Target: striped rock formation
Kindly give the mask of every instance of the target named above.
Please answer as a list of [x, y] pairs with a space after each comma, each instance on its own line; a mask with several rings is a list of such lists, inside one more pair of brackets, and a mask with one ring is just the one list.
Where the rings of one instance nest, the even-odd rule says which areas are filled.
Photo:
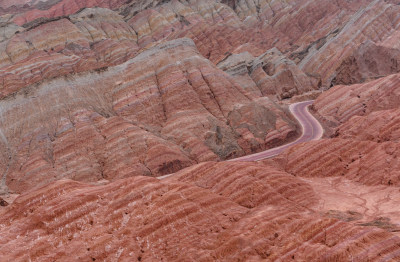
[[346, 122], [352, 117], [358, 115], [360, 116], [368, 114], [375, 111], [399, 108], [400, 102], [400, 74], [395, 74], [380, 79], [365, 83], [348, 86], [336, 86], [325, 92], [315, 101], [314, 106], [315, 109], [322, 118], [336, 125]]
[[366, 185], [400, 185], [400, 175], [399, 171], [400, 165], [400, 147], [398, 142], [388, 142], [380, 143], [369, 141], [361, 141], [350, 139], [334, 138], [336, 139], [326, 139], [292, 147], [281, 156], [282, 168], [286, 171], [292, 174], [303, 177], [345, 177], [350, 180]]
[[[133, 57], [142, 49], [147, 49], [161, 41], [187, 37], [193, 40], [201, 54], [216, 64], [232, 55], [247, 51], [256, 58], [275, 46], [284, 55], [298, 64], [296, 70], [291, 69], [270, 80], [267, 72], [255, 72], [256, 85], [261, 85], [262, 93], [276, 95], [280, 99], [318, 87], [339, 83], [354, 83], [365, 79], [389, 74], [398, 71], [397, 66], [378, 70], [373, 65], [382, 61], [380, 54], [360, 60], [358, 67], [368, 64], [366, 68], [354, 69], [353, 61], [359, 45], [367, 40], [380, 47], [373, 52], [387, 53], [386, 60], [393, 64], [397, 59], [397, 51], [389, 48], [397, 43], [399, 22], [396, 15], [400, 8], [395, 0], [391, 2], [383, 1], [319, 1], [303, 0], [282, 2], [270, 1], [260, 1], [253, 5], [251, 1], [231, 1], [226, 5], [217, 1], [170, 1], [164, 2], [143, 0], [130, 2], [116, 1], [76, 1], [69, 5], [64, 1], [32, 1], [4, 2], [0, 8], [4, 15], [0, 17], [1, 34], [0, 39], [0, 97], [4, 97], [32, 84], [59, 76], [94, 70], [122, 63]], [[276, 64], [278, 59], [264, 56], [266, 64]], [[296, 88], [292, 88], [287, 84], [294, 84]], [[374, 30], [377, 26], [383, 30]], [[43, 31], [48, 37], [43, 38]], [[353, 70], [356, 76], [351, 77]]]
[[400, 165], [399, 157], [400, 151], [398, 125], [399, 127], [400, 89], [399, 85], [400, 77], [399, 73], [366, 83], [346, 86], [336, 86], [321, 94], [314, 103], [314, 108], [322, 120], [337, 128], [332, 139], [325, 139], [295, 146], [284, 153], [280, 161], [285, 159], [283, 168], [290, 173], [305, 177], [320, 177], [343, 176], [349, 179], [367, 185], [399, 185], [400, 175], [399, 171]]
[[[88, 185], [68, 180], [62, 180], [17, 198], [13, 204], [0, 210], [0, 245], [0, 256], [7, 260], [54, 260], [63, 261], [78, 260], [82, 261], [115, 260], [123, 261], [184, 260], [206, 261], [259, 260], [336, 261], [395, 260], [399, 259], [400, 238], [381, 229], [356, 226], [340, 220], [321, 216], [312, 209], [315, 203], [313, 191], [304, 182], [285, 173], [274, 169], [246, 163], [214, 163], [210, 162], [195, 166], [165, 180], [143, 177], [135, 177], [116, 181], [107, 185], [99, 186]], [[251, 197], [250, 192], [260, 192]]]
[[[359, 2], [363, 7], [352, 15], [346, 23], [341, 25], [326, 38], [321, 40], [327, 42], [319, 48], [318, 44], [308, 47], [307, 54], [301, 61], [299, 65], [302, 70], [307, 73], [317, 73], [321, 75], [322, 83], [327, 86], [334, 84], [334, 80], [342, 62], [350, 56], [360, 45], [366, 41], [380, 42], [390, 37], [393, 33], [399, 29], [400, 23], [400, 18], [398, 15], [400, 8], [397, 4], [388, 3], [384, 1], [368, 1], [367, 5], [360, 3], [363, 1], [351, 1], [354, 2]], [[378, 26], [381, 30], [375, 30]]]
[[254, 56], [259, 56], [266, 50], [275, 47], [297, 63], [302, 71], [314, 77], [321, 78], [321, 84], [329, 87], [331, 83], [335, 83], [336, 74], [342, 70], [341, 64], [355, 52], [359, 45], [367, 40], [379, 43], [396, 42], [398, 38], [391, 39], [396, 33], [400, 24], [397, 15], [399, 10], [398, 1], [318, 1], [223, 1], [228, 7], [215, 1], [194, 1], [189, 5], [172, 1], [162, 6], [146, 10], [134, 16], [128, 21], [136, 28], [140, 27], [140, 34], [145, 42], [162, 38], [190, 37], [194, 40], [201, 53], [215, 63], [220, 62], [232, 53], [238, 53], [238, 50], [247, 50]]
[[247, 51], [237, 54], [233, 54], [217, 64], [218, 67], [232, 76], [244, 89], [261, 96], [275, 96], [277, 100], [285, 99], [308, 92], [313, 91], [318, 88], [318, 79], [307, 75], [302, 72], [294, 62], [284, 56], [276, 47], [255, 58]]
[[336, 132], [336, 136], [343, 138], [362, 140], [369, 140], [377, 142], [381, 142], [390, 141], [399, 142], [400, 136], [400, 109], [398, 106], [396, 109], [388, 110], [381, 110], [373, 112], [365, 116], [354, 116], [350, 120], [339, 126]]
[[[81, 12], [70, 17], [33, 25], [30, 27], [19, 30], [15, 29], [16, 34], [0, 42], [0, 97], [5, 97], [25, 88], [31, 89], [31, 85], [42, 81], [59, 77], [102, 68], [119, 64], [136, 55], [139, 48], [136, 43], [136, 36], [132, 29], [124, 22], [120, 16], [107, 9], [86, 9]], [[46, 37], [42, 38], [44, 33]]]
[[359, 48], [354, 51], [352, 55], [345, 59], [337, 70], [337, 75], [332, 83], [336, 85], [346, 85], [365, 82], [378, 78], [400, 72], [400, 49], [395, 47], [392, 45], [379, 44], [369, 41], [362, 44]]
[[22, 25], [37, 20], [45, 18], [53, 18], [73, 14], [84, 8], [97, 7], [109, 8], [111, 9], [120, 7], [123, 4], [127, 2], [127, 0], [78, 0], [73, 2], [65, 0], [46, 0], [42, 1], [36, 0], [20, 0], [14, 1], [5, 0], [0, 3], [0, 15], [5, 14], [15, 14], [12, 20], [15, 24]]
[[[400, 261], [400, 191], [399, 101], [400, 96], [398, 67], [400, 44], [400, 0], [297, 0], [293, 1], [257, 0], [73, 0], [3, 0], [0, 6], [0, 261], [311, 261]], [[333, 137], [294, 146], [275, 158], [257, 163], [222, 161], [283, 144], [293, 139], [301, 132], [284, 103], [313, 95], [332, 86], [315, 101], [313, 110], [332, 132]]]
[[400, 223], [400, 214], [397, 208], [399, 203], [400, 167], [400, 125], [399, 111], [400, 107], [398, 81], [400, 75], [396, 74], [367, 83], [348, 86], [337, 86], [321, 94], [313, 106], [321, 118], [334, 127], [333, 138], [310, 142], [296, 145], [286, 151], [281, 155], [272, 160], [266, 160], [263, 164], [272, 164], [281, 170], [300, 178], [314, 190], [316, 198], [319, 199], [319, 210], [325, 215], [347, 221], [357, 225], [380, 227], [388, 231], [398, 232]]
[[121, 65], [83, 74], [72, 75], [43, 82], [0, 102], [1, 141], [0, 168], [3, 188], [19, 192], [63, 178], [89, 182], [104, 179], [111, 180], [134, 175], [165, 175], [198, 162], [227, 159], [278, 145], [295, 136], [297, 131], [295, 123], [290, 119], [285, 110], [267, 98], [258, 98], [248, 94], [223, 72], [199, 54], [191, 39], [178, 39], [158, 46], [143, 52]]

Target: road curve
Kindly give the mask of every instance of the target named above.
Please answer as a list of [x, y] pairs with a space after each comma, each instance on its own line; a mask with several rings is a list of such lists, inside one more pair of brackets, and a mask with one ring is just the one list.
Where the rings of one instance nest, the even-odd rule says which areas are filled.
[[308, 107], [315, 101], [311, 100], [309, 101], [299, 102], [290, 105], [290, 111], [300, 124], [302, 128], [302, 133], [300, 137], [296, 140], [290, 143], [277, 147], [261, 152], [237, 158], [228, 161], [258, 161], [263, 159], [270, 158], [279, 154], [286, 149], [296, 144], [313, 140], [317, 140], [321, 138], [323, 134], [323, 129], [321, 125], [317, 119], [309, 112]]
[[[270, 158], [279, 154], [286, 149], [296, 144], [313, 140], [317, 140], [321, 138], [323, 134], [323, 128], [319, 122], [308, 110], [309, 106], [315, 101], [311, 100], [309, 101], [300, 102], [289, 105], [289, 109], [290, 111], [300, 124], [302, 128], [302, 133], [300, 137], [296, 140], [290, 143], [277, 147], [261, 152], [237, 158], [229, 160], [227, 161], [258, 161], [264, 159]], [[169, 174], [156, 178], [164, 179], [174, 174]]]

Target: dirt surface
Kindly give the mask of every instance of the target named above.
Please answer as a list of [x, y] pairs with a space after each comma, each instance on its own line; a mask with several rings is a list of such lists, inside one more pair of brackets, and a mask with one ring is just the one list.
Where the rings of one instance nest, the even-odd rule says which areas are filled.
[[[311, 186], [318, 197], [319, 201], [317, 209], [323, 214], [337, 218], [346, 221], [346, 219], [357, 225], [368, 226], [376, 226], [390, 231], [400, 237], [400, 213], [398, 209], [400, 202], [400, 191], [398, 187], [376, 186], [366, 186], [341, 177], [335, 177], [333, 178], [303, 178], [302, 180]], [[374, 224], [373, 221], [381, 221], [381, 223]]]

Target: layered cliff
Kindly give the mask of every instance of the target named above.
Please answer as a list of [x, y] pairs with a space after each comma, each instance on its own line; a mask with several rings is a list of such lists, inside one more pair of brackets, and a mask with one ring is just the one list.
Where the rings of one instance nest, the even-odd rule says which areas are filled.
[[400, 89], [399, 85], [400, 79], [400, 74], [395, 74], [366, 83], [347, 86], [342, 85], [336, 86], [325, 92], [314, 102], [314, 107], [323, 119], [331, 122], [336, 125], [347, 121], [352, 117], [356, 115], [365, 115], [375, 111], [398, 108], [400, 99]]
[[[170, 40], [183, 37], [189, 37], [194, 41], [201, 54], [216, 64], [227, 58], [230, 54], [248, 51], [252, 56], [256, 57], [275, 47], [288, 58], [297, 63], [298, 67], [293, 77], [304, 78], [303, 74], [321, 81], [319, 85], [328, 87], [332, 84], [356, 82], [397, 72], [397, 66], [378, 69], [373, 65], [382, 61], [381, 54], [387, 54], [383, 60], [393, 64], [397, 59], [396, 50], [389, 50], [397, 41], [399, 21], [396, 15], [400, 8], [396, 3], [384, 1], [317, 1], [303, 0], [282, 2], [270, 1], [233, 1], [226, 4], [216, 1], [142, 1], [75, 1], [72, 5], [62, 1], [36, 1], [16, 3], [3, 2], [1, 22], [5, 32], [0, 46], [1, 68], [3, 73], [1, 91], [2, 95], [7, 95], [28, 85], [58, 75], [57, 70], [63, 75], [96, 69], [124, 62], [136, 54], [137, 50], [153, 45], [160, 41]], [[370, 41], [372, 46], [377, 45], [373, 52], [359, 51], [358, 46], [366, 41]], [[299, 91], [316, 87], [315, 82], [308, 87], [308, 81], [294, 84]], [[281, 80], [285, 86], [291, 77], [284, 71], [282, 79], [277, 78], [278, 86]], [[284, 90], [281, 99], [293, 94], [292, 90]], [[42, 38], [40, 32], [46, 32], [50, 37]], [[22, 72], [16, 68], [30, 69]], [[44, 63], [54, 65], [46, 68]], [[276, 63], [273, 58], [269, 63]]]
[[280, 158], [284, 170], [297, 175], [307, 177], [344, 177], [357, 182], [368, 185], [398, 185], [400, 177], [398, 171], [400, 163], [398, 157], [400, 153], [398, 127], [399, 118], [398, 113], [400, 106], [400, 89], [398, 84], [400, 77], [397, 73], [390, 76], [366, 83], [347, 86], [336, 86], [321, 94], [316, 100], [313, 106], [322, 121], [334, 128], [333, 138], [301, 144], [288, 149]]
[[[120, 65], [82, 74], [76, 74], [43, 82], [25, 89], [1, 101], [1, 127], [2, 141], [1, 172], [3, 176], [3, 187], [7, 186], [13, 191], [22, 192], [35, 186], [62, 178], [70, 178], [80, 181], [112, 180], [133, 175], [165, 175], [195, 163], [210, 160], [222, 160], [261, 150], [284, 142], [296, 134], [296, 126], [283, 109], [268, 98], [258, 98], [249, 94], [208, 60], [201, 56], [190, 39], [179, 39], [159, 45], [140, 54]], [[268, 134], [279, 129], [280, 135], [272, 139]]]
[[273, 48], [258, 57], [254, 57], [247, 51], [229, 56], [216, 65], [230, 75], [245, 89], [257, 95], [266, 96], [281, 100], [312, 91], [316, 90], [320, 87], [320, 83], [319, 79], [305, 74], [294, 62], [283, 55], [277, 48]]
[[[4, 0], [0, 5], [0, 261], [343, 261], [400, 261], [400, 216], [399, 207], [400, 163], [400, 97], [399, 78], [400, 1], [298, 0], [294, 1], [252, 0], [172, 0], [168, 1], [132, 0]], [[224, 161], [237, 157], [275, 147], [295, 139], [303, 130], [288, 110], [288, 103], [320, 93], [311, 110], [326, 128], [325, 139], [295, 145], [275, 158], [254, 163]]]

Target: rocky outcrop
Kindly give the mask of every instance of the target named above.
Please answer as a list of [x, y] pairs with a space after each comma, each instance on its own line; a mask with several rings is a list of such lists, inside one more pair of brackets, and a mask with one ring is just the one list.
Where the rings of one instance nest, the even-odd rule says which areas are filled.
[[[257, 151], [283, 143], [296, 134], [296, 126], [283, 109], [268, 98], [252, 98], [224, 73], [199, 54], [191, 39], [180, 39], [162, 44], [141, 53], [124, 64], [89, 73], [54, 79], [29, 88], [1, 102], [1, 120], [2, 150], [0, 171], [3, 175], [3, 186], [7, 185], [11, 191], [21, 192], [57, 179], [68, 178], [80, 181], [91, 182], [103, 179], [111, 180], [136, 175], [150, 175], [157, 176], [171, 173], [198, 162], [230, 158]], [[278, 135], [270, 136], [276, 129], [280, 131]]]
[[7, 201], [6, 201], [2, 198], [0, 198], [0, 206], [4, 207], [9, 205]]
[[[138, 41], [140, 45], [145, 45], [149, 43], [163, 39], [173, 39], [185, 37], [191, 38], [195, 43], [200, 53], [211, 61], [217, 63], [226, 57], [229, 51], [233, 51], [237, 47], [247, 42], [248, 36], [242, 23], [234, 11], [227, 6], [215, 1], [207, 0], [205, 1], [192, 1], [189, 5], [182, 2], [172, 1], [153, 9], [149, 9], [139, 13], [128, 20], [128, 24], [138, 33]], [[252, 54], [258, 55], [262, 53], [261, 49], [252, 50]]]
[[[29, 85], [60, 75], [65, 75], [94, 70], [122, 63], [133, 57], [142, 49], [147, 49], [161, 41], [187, 37], [193, 40], [201, 54], [216, 64], [222, 61], [232, 54], [248, 52], [256, 58], [273, 47], [277, 48], [274, 53], [282, 52], [274, 58], [268, 57], [280, 73], [273, 77], [264, 74], [264, 70], [257, 69], [254, 77], [263, 95], [270, 94], [283, 98], [308, 90], [337, 83], [352, 83], [395, 72], [397, 67], [376, 70], [369, 61], [379, 61], [378, 57], [366, 58], [359, 62], [353, 61], [359, 45], [367, 40], [380, 47], [374, 53], [387, 54], [385, 60], [396, 61], [396, 52], [387, 48], [397, 41], [393, 30], [397, 30], [398, 22], [395, 15], [399, 7], [393, 3], [374, 1], [368, 4], [363, 1], [352, 2], [342, 1], [323, 1], [319, 3], [307, 0], [277, 3], [266, 1], [251, 4], [251, 1], [236, 1], [227, 5], [212, 0], [187, 2], [171, 1], [164, 2], [143, 0], [129, 3], [122, 1], [76, 1], [75, 5], [68, 6], [64, 1], [33, 2], [16, 4], [15, 8], [27, 4], [26, 8], [33, 9], [22, 15], [4, 15], [0, 20], [4, 31], [0, 47], [0, 82], [1, 96], [9, 95]], [[254, 84], [248, 80], [242, 80], [241, 85], [254, 92]], [[373, 27], [378, 24], [385, 25], [378, 36]], [[25, 14], [33, 12], [38, 19], [27, 19]], [[365, 75], [353, 75], [353, 71], [363, 71]], [[40, 13], [35, 9], [35, 5], [42, 5]], [[7, 2], [3, 4], [6, 9], [13, 5]], [[41, 32], [46, 32], [50, 37], [43, 38]], [[358, 64], [365, 64], [366, 68], [362, 68], [358, 69]], [[285, 56], [298, 63], [297, 67]], [[343, 52], [336, 52], [344, 47]], [[46, 68], [44, 64], [53, 65]], [[353, 36], [352, 42], [347, 40]], [[15, 22], [19, 19], [25, 22]], [[59, 29], [65, 27], [65, 32]]]
[[[300, 69], [308, 74], [321, 77], [321, 84], [326, 87], [335, 84], [342, 83], [336, 77], [339, 73], [339, 78], [349, 78], [353, 77], [351, 73], [352, 68], [347, 69], [346, 66], [351, 60], [361, 44], [370, 41], [375, 44], [396, 48], [398, 41], [397, 31], [399, 26], [399, 20], [397, 15], [399, 8], [397, 1], [267, 1], [240, 1], [222, 1], [235, 10], [241, 20], [248, 27], [252, 35], [249, 41], [265, 50], [272, 47], [276, 47], [298, 64]], [[383, 67], [380, 71], [370, 68], [360, 70], [369, 77], [385, 76], [393, 72]], [[383, 59], [365, 51], [365, 63], [368, 68], [369, 61], [374, 61], [378, 63]], [[391, 53], [391, 50], [377, 50], [373, 52]], [[390, 54], [385, 57], [395, 56], [395, 54]]]
[[[308, 50], [308, 54], [304, 58], [299, 64], [300, 68], [307, 73], [313, 73], [318, 72], [321, 76], [323, 85], [329, 86], [339, 70], [340, 72], [340, 66], [361, 44], [368, 40], [378, 42], [389, 37], [393, 31], [398, 28], [400, 21], [397, 16], [400, 7], [396, 5], [388, 4], [382, 1], [373, 1], [350, 17], [350, 19], [342, 27], [338, 27], [337, 35], [327, 38], [325, 44], [319, 48], [312, 47]], [[376, 25], [383, 29], [376, 32]]]
[[251, 69], [251, 76], [259, 87], [263, 95], [272, 95], [276, 94], [280, 100], [290, 98], [295, 95], [297, 95], [314, 90], [317, 88], [318, 79], [313, 78], [304, 74], [296, 65], [294, 62], [288, 59], [278, 50], [275, 48], [268, 51], [256, 59], [253, 63]]
[[248, 52], [231, 55], [216, 65], [229, 74], [242, 85], [243, 89], [248, 90], [256, 95], [271, 96], [279, 100], [290, 98], [294, 96], [314, 90], [318, 88], [318, 79], [305, 75], [297, 66], [294, 62], [286, 58], [278, 49], [274, 48], [255, 58]]
[[[318, 1], [320, 2], [304, 0], [287, 2], [261, 1], [224, 1], [228, 6], [223, 5], [214, 1], [193, 1], [190, 5], [182, 4], [173, 1], [157, 8], [146, 10], [133, 17], [129, 22], [133, 27], [142, 29], [144, 42], [164, 38], [189, 37], [193, 39], [201, 53], [215, 63], [220, 62], [228, 56], [247, 45], [246, 51], [250, 52], [252, 56], [259, 56], [271, 47], [276, 47], [299, 65], [299, 69], [307, 74], [321, 79], [321, 86], [329, 87], [339, 71], [343, 71], [338, 67], [357, 50], [359, 45], [367, 40], [379, 43], [397, 42], [389, 39], [393, 32], [399, 25], [399, 21], [396, 15], [400, 8], [394, 3], [379, 1]], [[384, 24], [381, 31], [374, 29]]]
[[395, 74], [377, 80], [366, 83], [347, 86], [336, 86], [321, 94], [315, 102], [314, 107], [321, 116], [335, 125], [346, 122], [352, 117], [358, 115], [365, 115], [375, 111], [398, 108], [400, 101], [400, 89], [399, 85], [400, 79], [400, 74]]
[[381, 143], [387, 141], [399, 142], [400, 136], [400, 109], [398, 106], [396, 109], [388, 110], [382, 110], [373, 112], [365, 116], [353, 116], [350, 120], [339, 126], [337, 130], [335, 135], [344, 138], [348, 139], [367, 140], [373, 141]]
[[[326, 260], [356, 258], [360, 260], [374, 260], [379, 258], [398, 259], [397, 247], [400, 243], [400, 239], [392, 234], [379, 229], [357, 226], [332, 218], [323, 217], [308, 208], [313, 206], [313, 192], [307, 185], [296, 178], [273, 169], [246, 163], [204, 163], [182, 172], [171, 179], [160, 181], [154, 178], [138, 177], [124, 179], [102, 186], [87, 185], [67, 180], [62, 180], [17, 198], [12, 205], [0, 210], [1, 257], [7, 260], [95, 260], [108, 260], [112, 259], [148, 261], [155, 260], [217, 260], [228, 261], [240, 259], [251, 260], [271, 259]], [[262, 193], [255, 198], [249, 196], [250, 191]]]
[[[400, 243], [398, 206], [400, 178], [399, 74], [389, 75], [398, 72], [400, 10], [399, 1], [298, 0], [294, 1], [250, 0], [133, 1], [121, 0], [5, 0], [0, 2], [0, 259], [10, 261], [216, 261], [377, 261], [398, 261]], [[297, 145], [271, 160], [256, 163], [220, 161], [278, 146], [295, 138], [299, 130], [284, 104], [311, 96], [339, 83], [356, 85], [338, 85], [321, 94], [315, 102], [313, 110], [332, 132], [332, 138]]]
[[360, 183], [364, 185], [394, 185], [398, 186], [400, 182], [399, 170], [400, 166], [399, 156], [400, 152], [399, 146], [397, 142], [380, 143], [369, 141], [359, 141], [351, 139], [334, 138], [336, 139], [327, 139], [320, 141], [311, 142], [293, 147], [281, 155], [283, 169], [292, 174], [303, 177], [344, 177], [352, 181]]
[[268, 166], [264, 167], [255, 163], [225, 162], [218, 163], [206, 162], [185, 169], [175, 174], [167, 179], [169, 181], [178, 181], [194, 185], [208, 190], [215, 194], [226, 197], [242, 206], [249, 208], [255, 208], [264, 205], [276, 205], [290, 209], [294, 207], [300, 210], [307, 207], [312, 207], [317, 203], [317, 199], [310, 187], [305, 183], [283, 172]]
[[355, 50], [353, 54], [343, 61], [337, 70], [337, 74], [332, 83], [338, 85], [346, 85], [360, 83], [368, 81], [385, 76], [400, 72], [400, 49], [375, 44], [375, 43], [368, 41]]
[[325, 139], [295, 146], [284, 153], [277, 161], [282, 164], [284, 170], [295, 175], [305, 177], [344, 177], [352, 181], [368, 185], [399, 185], [400, 175], [398, 171], [400, 163], [399, 158], [400, 149], [399, 144], [399, 135], [397, 131], [400, 89], [398, 84], [400, 77], [396, 74], [367, 83], [348, 86], [336, 86], [321, 94], [314, 103], [314, 108], [321, 118], [336, 128], [333, 139]]
[[[107, 9], [88, 9], [68, 18], [64, 18], [25, 29], [0, 43], [0, 97], [4, 97], [14, 93], [28, 86], [44, 80], [91, 70], [99, 69], [121, 63], [137, 54], [136, 34], [126, 24], [121, 17]], [[45, 31], [46, 37], [42, 37]]]
[[[0, 15], [6, 13], [16, 14], [12, 21], [21, 26], [28, 23], [35, 22], [45, 19], [50, 19], [69, 15], [77, 12], [84, 8], [99, 7], [113, 9], [117, 8], [129, 1], [125, 0], [103, 0], [99, 1], [93, 0], [78, 0], [71, 2], [67, 0], [62, 0], [28, 1], [24, 0], [20, 1], [7, 1], [9, 0], [3, 2], [0, 8]], [[134, 1], [137, 2], [147, 2], [145, 1]]]

